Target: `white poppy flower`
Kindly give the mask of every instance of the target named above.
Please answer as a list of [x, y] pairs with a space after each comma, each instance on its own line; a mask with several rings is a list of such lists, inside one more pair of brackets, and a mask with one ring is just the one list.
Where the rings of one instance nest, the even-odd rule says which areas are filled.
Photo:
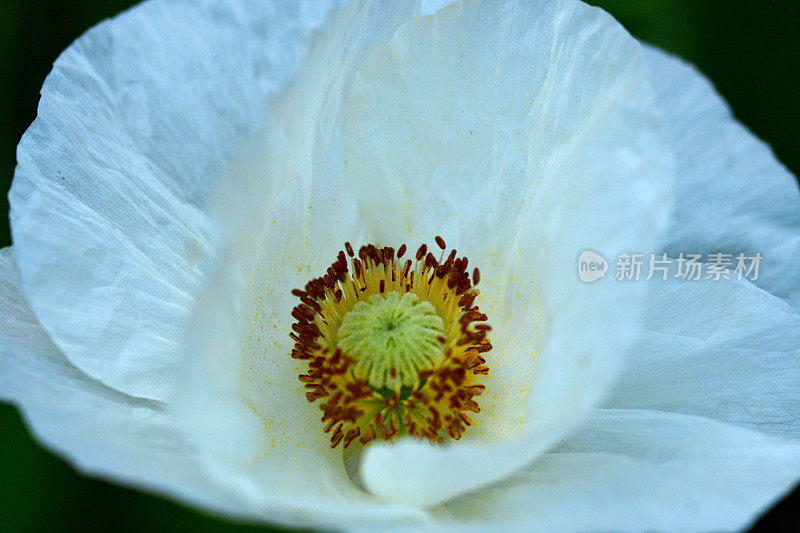
[[[84, 472], [152, 490], [230, 517], [291, 525], [343, 529], [608, 530], [715, 530], [743, 528], [800, 477], [800, 316], [800, 197], [794, 180], [766, 147], [736, 121], [703, 76], [676, 58], [636, 42], [607, 13], [572, 0], [459, 2], [445, 7], [397, 2], [195, 2], [176, 0], [143, 4], [91, 30], [62, 54], [44, 85], [37, 118], [21, 141], [10, 201], [14, 245], [0, 254], [0, 396], [19, 405], [36, 437]], [[587, 249], [609, 260], [621, 252], [763, 254], [764, 263], [757, 279], [623, 281], [612, 275], [584, 284], [576, 273], [577, 257]], [[364, 248], [359, 266], [343, 243], [394, 248]], [[407, 267], [422, 242], [436, 252]]]

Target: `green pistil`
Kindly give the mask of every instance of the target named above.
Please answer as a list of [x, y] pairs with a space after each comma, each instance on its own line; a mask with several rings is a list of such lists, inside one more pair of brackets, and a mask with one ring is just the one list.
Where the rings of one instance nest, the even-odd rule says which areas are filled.
[[375, 390], [386, 389], [396, 391], [402, 387], [414, 387], [419, 381], [419, 371], [432, 369], [441, 355], [444, 325], [431, 302], [421, 301], [414, 293], [406, 293], [401, 297], [398, 292], [391, 292], [384, 295], [373, 295], [369, 300], [358, 302], [344, 318], [338, 331], [339, 347], [357, 361], [353, 369], [354, 376], [367, 381]]

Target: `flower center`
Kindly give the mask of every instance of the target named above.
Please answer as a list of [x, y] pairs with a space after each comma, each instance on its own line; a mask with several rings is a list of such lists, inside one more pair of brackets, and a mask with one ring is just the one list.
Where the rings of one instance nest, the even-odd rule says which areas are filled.
[[402, 386], [412, 386], [416, 384], [420, 371], [431, 369], [442, 354], [443, 322], [430, 302], [420, 300], [416, 294], [393, 291], [385, 295], [372, 295], [368, 301], [359, 301], [344, 318], [338, 332], [339, 339], [338, 346], [357, 361], [352, 371], [356, 378], [366, 380], [373, 389], [389, 388], [394, 390]]
[[445, 258], [445, 241], [436, 236], [436, 243], [442, 251], [438, 259], [422, 244], [413, 259], [402, 260], [407, 246], [379, 248], [370, 245], [360, 248], [357, 256], [348, 242], [323, 277], [311, 280], [304, 288], [292, 291], [302, 302], [291, 311], [295, 319], [290, 336], [296, 342], [291, 357], [308, 362], [308, 371], [299, 376], [310, 402], [324, 400], [320, 405], [325, 432], [331, 432], [331, 447], [341, 444], [346, 448], [356, 441], [365, 444], [375, 439], [391, 440], [399, 435], [411, 435], [439, 442], [448, 438], [459, 439], [472, 421], [466, 413], [481, 411], [475, 399], [485, 390], [477, 379], [489, 371], [482, 354], [492, 350], [487, 335], [491, 328], [483, 322], [488, 319], [474, 303], [480, 292], [475, 288], [480, 278], [477, 267], [469, 276], [467, 258], [457, 258], [455, 249]]

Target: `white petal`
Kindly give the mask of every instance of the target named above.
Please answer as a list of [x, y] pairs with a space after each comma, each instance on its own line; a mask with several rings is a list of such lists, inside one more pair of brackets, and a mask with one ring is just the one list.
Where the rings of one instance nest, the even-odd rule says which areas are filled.
[[31, 430], [42, 443], [65, 457], [80, 471], [119, 482], [137, 485], [184, 500], [217, 512], [242, 516], [245, 509], [227, 492], [211, 483], [205, 476], [196, 455], [177, 430], [168, 423], [163, 404], [124, 395], [91, 379], [72, 366], [53, 344], [36, 320], [20, 288], [17, 268], [13, 261], [11, 247], [0, 251], [0, 350], [0, 398], [19, 405]]
[[307, 33], [320, 24], [332, 2], [232, 1], [216, 2], [147, 2], [89, 31], [62, 54], [44, 84], [37, 119], [23, 137], [18, 150], [19, 162], [10, 194], [12, 232], [23, 286], [39, 320], [65, 355], [84, 372], [110, 386], [133, 395], [164, 400], [175, 379], [178, 333], [212, 252], [213, 233], [208, 217], [208, 200], [244, 139], [259, 129], [266, 97], [280, 87], [295, 67]]
[[530, 460], [565, 433], [600, 396], [616, 370], [622, 348], [634, 332], [643, 296], [641, 287], [607, 281], [589, 286], [578, 281], [575, 264], [581, 251], [591, 247], [610, 257], [624, 250], [646, 250], [653, 247], [669, 206], [670, 156], [658, 135], [659, 118], [638, 44], [604, 12], [575, 2], [465, 2], [451, 4], [431, 16], [406, 24], [387, 46], [374, 50], [360, 67], [348, 97], [344, 128], [345, 175], [371, 238], [379, 243], [420, 242], [438, 234], [477, 264], [482, 272], [480, 307], [491, 317], [493, 350], [488, 355], [490, 370], [476, 423], [456, 445], [436, 448], [414, 440], [389, 447], [376, 445], [367, 450], [361, 473], [369, 490], [390, 500], [429, 506], [502, 477]]
[[[230, 240], [220, 255], [219, 267], [200, 296], [189, 333], [186, 378], [176, 398], [178, 422], [190, 432], [203, 453], [204, 467], [261, 512], [265, 521], [288, 515], [299, 525], [340, 528], [356, 524], [429, 523], [427, 512], [382, 501], [356, 488], [345, 471], [341, 449], [331, 450], [329, 435], [324, 434], [319, 407], [308, 402], [298, 376], [305, 371], [301, 362], [291, 359], [291, 311], [296, 299], [289, 292], [317, 275], [334, 259], [336, 250], [359, 229], [359, 216], [336, 174], [336, 158], [342, 151], [318, 149], [319, 145], [336, 145], [336, 132], [341, 126], [341, 99], [356, 64], [367, 50], [388, 41], [398, 26], [410, 18], [413, 6], [383, 2], [360, 2], [347, 7], [333, 17], [326, 30], [316, 40], [297, 80], [275, 105], [263, 145], [255, 144], [253, 158], [242, 161], [223, 204]], [[330, 245], [334, 255], [319, 253]]]
[[651, 281], [652, 294], [649, 298], [643, 333], [630, 350], [624, 372], [605, 405], [610, 407], [651, 409], [703, 416], [786, 437], [800, 438], [800, 317], [788, 304], [745, 281], [728, 280], [712, 281]]
[[454, 2], [454, 0], [421, 0], [420, 5], [420, 11], [422, 15], [426, 16], [432, 14], [446, 6]]
[[646, 48], [645, 56], [652, 71], [653, 80], [661, 105], [669, 117], [666, 132], [676, 151], [677, 171], [675, 206], [665, 250], [676, 255], [681, 252], [706, 254], [720, 251], [750, 255], [761, 253], [764, 257], [757, 285], [786, 300], [800, 310], [800, 209], [800, 194], [796, 180], [775, 157], [770, 148], [735, 120], [726, 104], [710, 83], [690, 65], [655, 48]]
[[599, 410], [587, 423], [585, 428], [554, 452], [548, 454], [507, 480], [446, 505], [440, 514], [448, 529], [486, 531], [712, 531], [741, 529], [747, 525], [775, 499], [788, 489], [800, 473], [800, 444], [699, 417], [640, 410]]

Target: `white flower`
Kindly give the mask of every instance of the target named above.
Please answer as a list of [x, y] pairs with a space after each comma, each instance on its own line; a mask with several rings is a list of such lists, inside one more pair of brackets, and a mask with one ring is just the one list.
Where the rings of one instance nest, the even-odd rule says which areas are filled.
[[[800, 197], [794, 180], [761, 142], [740, 126], [706, 80], [679, 60], [635, 41], [607, 14], [574, 1], [459, 2], [425, 16], [403, 2], [361, 2], [339, 8], [327, 2], [175, 1], [147, 2], [91, 30], [62, 54], [44, 85], [38, 116], [20, 143], [10, 200], [14, 245], [0, 255], [0, 396], [19, 405], [36, 437], [87, 473], [154, 490], [228, 516], [283, 524], [345, 529], [397, 528], [539, 530], [715, 530], [742, 528], [800, 478], [800, 315]], [[397, 246], [431, 241], [440, 234], [482, 271], [478, 301], [492, 325], [486, 375], [478, 371], [480, 413], [442, 445], [414, 439], [374, 440], [358, 453], [345, 452], [325, 429], [318, 403], [308, 403], [299, 375], [309, 371], [308, 360], [291, 359], [294, 289], [325, 272], [344, 242]], [[586, 248], [608, 259], [622, 252], [763, 254], [758, 280], [632, 282], [609, 279], [584, 285], [575, 273], [576, 258]], [[388, 310], [362, 307], [345, 334], [354, 354], [369, 339], [360, 328]], [[452, 322], [435, 320], [426, 304], [407, 339], [435, 339]], [[378, 388], [416, 382], [406, 374], [358, 374]], [[421, 372], [436, 356], [424, 356], [412, 367]]]

